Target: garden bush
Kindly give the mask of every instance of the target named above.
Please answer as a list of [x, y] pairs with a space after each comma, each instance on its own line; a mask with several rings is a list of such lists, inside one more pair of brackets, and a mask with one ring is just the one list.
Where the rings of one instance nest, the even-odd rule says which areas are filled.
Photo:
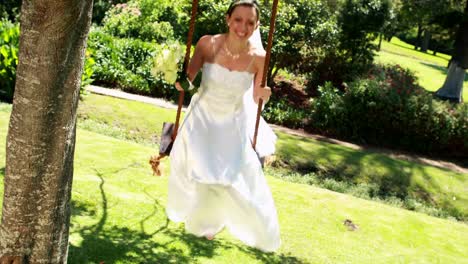
[[163, 78], [158, 78], [151, 75], [151, 70], [153, 66], [153, 59], [156, 53], [162, 51], [162, 45], [157, 44], [136, 39], [123, 39], [114, 37], [98, 29], [94, 28], [90, 33], [88, 43], [88, 50], [95, 63], [93, 69], [93, 79], [95, 79], [95, 83], [114, 88], [118, 88], [133, 93], [149, 95], [169, 99], [174, 99], [176, 95], [175, 89], [170, 85], [164, 82]]
[[464, 104], [455, 105], [435, 99], [432, 95], [416, 84], [416, 78], [413, 73], [398, 66], [375, 66], [366, 76], [351, 83], [343, 93], [327, 84], [321, 88], [321, 96], [312, 101], [309, 129], [331, 135], [374, 145], [400, 148], [425, 153], [433, 153], [463, 157], [468, 153], [468, 106]]
[[118, 4], [114, 6], [107, 12], [105, 17], [102, 22], [104, 32], [120, 38], [129, 38], [140, 39], [144, 41], [154, 41], [160, 43], [177, 38], [185, 37], [188, 26], [188, 14], [182, 11], [185, 2], [181, 0], [177, 1], [161, 0], [134, 0], [127, 3]]
[[2, 0], [0, 4], [0, 18], [4, 18], [11, 21], [16, 22], [18, 21], [22, 1], [14, 0]]
[[12, 102], [13, 98], [16, 78], [16, 69], [18, 62], [18, 58], [19, 36], [20, 33], [19, 24], [15, 24], [3, 18], [0, 22], [0, 100], [8, 102]]
[[272, 97], [262, 113], [262, 115], [269, 123], [273, 123], [278, 125], [282, 125], [291, 128], [303, 128], [307, 118], [307, 112], [302, 109], [299, 109], [289, 104], [285, 98], [276, 97], [273, 93]]
[[97, 25], [102, 25], [102, 21], [104, 18], [106, 14], [113, 6], [113, 5], [120, 4], [128, 2], [128, 0], [97, 0], [93, 1], [93, 9], [92, 22]]

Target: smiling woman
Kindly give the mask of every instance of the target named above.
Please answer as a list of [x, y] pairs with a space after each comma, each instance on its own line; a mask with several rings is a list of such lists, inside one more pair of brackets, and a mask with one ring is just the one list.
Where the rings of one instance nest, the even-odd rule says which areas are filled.
[[276, 137], [267, 123], [261, 119], [257, 149], [252, 148], [252, 139], [255, 123], [255, 111], [249, 111], [249, 106], [260, 100], [267, 101], [271, 94], [270, 89], [261, 85], [265, 61], [265, 51], [252, 43], [251, 38], [259, 24], [259, 7], [256, 1], [233, 1], [226, 13], [226, 22], [229, 29], [227, 33], [203, 36], [198, 42], [193, 56], [187, 69], [188, 79], [193, 80], [201, 69], [203, 73], [200, 87], [192, 99], [171, 150], [171, 173], [169, 179], [168, 201], [166, 210], [169, 218], [176, 222], [184, 222], [187, 231], [193, 234], [211, 239], [225, 227], [235, 236], [248, 245], [267, 251], [277, 250], [280, 243], [277, 213], [271, 193], [267, 185], [259, 158], [274, 153]]

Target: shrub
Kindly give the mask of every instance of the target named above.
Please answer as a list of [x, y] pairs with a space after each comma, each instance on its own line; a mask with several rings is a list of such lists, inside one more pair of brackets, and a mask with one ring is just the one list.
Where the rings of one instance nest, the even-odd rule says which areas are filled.
[[18, 21], [22, 1], [14, 0], [3, 0], [0, 4], [0, 18], [4, 18], [11, 21], [16, 22]]
[[80, 93], [81, 95], [85, 95], [86, 93], [85, 87], [93, 82], [94, 80], [92, 77], [94, 72], [94, 68], [95, 62], [90, 52], [88, 50], [85, 55], [85, 61], [81, 80]]
[[314, 127], [317, 130], [323, 133], [328, 134], [337, 134], [339, 133], [335, 130], [340, 128], [342, 121], [344, 117], [343, 101], [340, 93], [330, 82], [326, 82], [324, 86], [319, 87], [320, 97], [315, 99], [311, 99], [312, 113], [311, 120], [309, 125]]
[[18, 62], [18, 57], [19, 35], [20, 33], [19, 24], [15, 24], [5, 19], [0, 20], [0, 100], [10, 102], [12, 102], [13, 98], [16, 78], [16, 69]]
[[94, 28], [90, 33], [88, 43], [88, 50], [92, 56], [93, 60], [95, 61], [93, 77], [96, 83], [101, 84], [115, 88], [120, 88], [126, 91], [135, 93], [155, 96], [170, 99], [175, 98], [176, 93], [175, 89], [160, 78], [155, 77], [151, 75], [151, 70], [153, 66], [153, 58], [157, 52], [161, 52], [162, 46], [154, 43], [146, 42], [136, 39], [124, 39], [116, 38]]
[[92, 22], [98, 25], [101, 25], [104, 18], [106, 14], [107, 11], [111, 9], [113, 5], [118, 4], [120, 4], [128, 2], [127, 0], [96, 0], [94, 1], [93, 2], [93, 9]]
[[267, 105], [262, 113], [262, 115], [268, 122], [292, 128], [300, 128], [304, 127], [304, 124], [307, 117], [307, 113], [303, 109], [299, 109], [292, 106], [283, 98], [278, 98], [273, 94], [271, 101]]
[[321, 96], [312, 101], [312, 111], [309, 129], [348, 139], [380, 146], [396, 147], [419, 152], [443, 154], [453, 156], [465, 156], [468, 151], [468, 108], [465, 104], [455, 105], [434, 99], [432, 95], [416, 85], [416, 78], [411, 72], [398, 66], [376, 66], [367, 76], [350, 83], [343, 94], [329, 84], [320, 89]]
[[188, 15], [181, 11], [183, 7], [181, 0], [177, 2], [166, 0], [134, 0], [127, 3], [118, 4], [114, 6], [107, 12], [103, 22], [103, 30], [107, 33], [120, 38], [137, 38], [146, 41], [164, 42], [175, 38], [175, 34], [179, 35], [185, 33], [186, 24], [185, 19]]

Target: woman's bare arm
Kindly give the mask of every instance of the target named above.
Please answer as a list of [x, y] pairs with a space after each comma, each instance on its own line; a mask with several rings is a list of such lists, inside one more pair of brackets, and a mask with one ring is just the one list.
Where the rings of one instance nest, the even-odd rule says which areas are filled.
[[190, 61], [189, 65], [187, 69], [187, 74], [190, 81], [193, 81], [201, 68], [206, 59], [207, 49], [208, 51], [209, 47], [212, 36], [210, 36], [206, 35], [206, 36], [201, 37], [196, 46], [193, 56]]

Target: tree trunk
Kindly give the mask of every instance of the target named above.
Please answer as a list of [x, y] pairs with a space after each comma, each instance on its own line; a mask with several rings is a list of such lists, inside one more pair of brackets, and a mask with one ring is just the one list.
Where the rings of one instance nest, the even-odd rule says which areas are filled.
[[431, 35], [430, 31], [426, 29], [424, 32], [424, 36], [421, 47], [421, 51], [423, 52], [427, 52], [429, 46], [430, 38], [431, 40]]
[[454, 45], [454, 51], [452, 59], [457, 61], [462, 68], [467, 69], [468, 69], [468, 0], [467, 0], [466, 5], [464, 12], [464, 17], [458, 29]]
[[446, 79], [443, 86], [436, 92], [436, 96], [440, 97], [440, 98], [449, 100], [455, 102], [460, 103], [463, 99], [462, 97], [463, 85], [465, 74], [465, 69], [461, 68], [455, 60], [452, 60], [449, 67]]
[[73, 174], [73, 161], [75, 142], [76, 114], [87, 36], [91, 22], [92, 0], [24, 0], [22, 5], [19, 62], [17, 69], [16, 92], [15, 92], [7, 139], [6, 166], [4, 182], [4, 194], [0, 234], [0, 263], [11, 263], [15, 256], [19, 263], [67, 263], [71, 189]]
[[466, 69], [468, 69], [468, 0], [467, 0], [465, 9], [464, 13], [464, 17], [458, 29], [455, 42], [455, 46], [454, 53], [451, 59], [447, 76], [443, 86], [436, 92], [437, 96], [443, 99], [447, 99], [456, 102], [462, 102], [463, 100], [462, 96], [463, 92], [463, 83], [466, 72]]
[[383, 38], [383, 34], [381, 33], [379, 34], [379, 38], [378, 51], [382, 50], [381, 49], [381, 46]]
[[422, 31], [422, 27], [420, 23], [418, 23], [417, 37], [416, 42], [414, 48], [416, 50], [417, 50], [421, 42]]

